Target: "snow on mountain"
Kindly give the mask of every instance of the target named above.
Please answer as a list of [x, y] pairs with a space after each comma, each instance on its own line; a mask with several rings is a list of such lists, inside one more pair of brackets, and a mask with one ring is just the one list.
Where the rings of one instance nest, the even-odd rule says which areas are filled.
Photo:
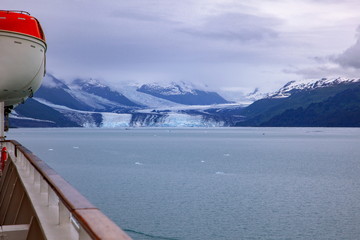
[[11, 114], [11, 118], [14, 119], [26, 120], [38, 122], [42, 122], [53, 123], [55, 122], [49, 120], [35, 119], [37, 118], [24, 117], [20, 116], [16, 111], [13, 111]]
[[77, 79], [73, 81], [71, 85], [70, 85], [72, 89], [77, 90], [78, 92], [90, 94], [101, 98], [113, 103], [118, 106], [127, 107], [141, 107], [139, 104], [135, 103], [129, 99], [120, 92], [112, 89], [108, 86], [101, 83], [97, 80], [91, 79], [87, 80], [81, 79]]
[[139, 87], [136, 91], [151, 95], [155, 97], [165, 99], [176, 103], [188, 105], [204, 105], [217, 104], [230, 103], [218, 94], [219, 93], [204, 90], [196, 89], [192, 84], [188, 84], [184, 82], [176, 83], [173, 82], [168, 84], [157, 84], [159, 83], [151, 84], [145, 84]]
[[87, 111], [72, 109], [68, 107], [62, 105], [58, 105], [47, 101], [47, 100], [36, 98], [33, 99], [36, 100], [36, 101], [55, 110], [60, 113], [64, 116], [71, 121], [76, 122], [79, 126], [86, 127], [99, 127], [100, 124], [102, 120], [102, 116], [99, 112]]
[[268, 95], [269, 98], [284, 98], [288, 97], [293, 93], [297, 91], [304, 90], [311, 90], [317, 88], [327, 87], [332, 86], [338, 84], [344, 84], [349, 83], [360, 82], [360, 79], [354, 79], [344, 78], [338, 77], [340, 78], [334, 78], [330, 79], [326, 78], [318, 79], [311, 79], [296, 81], [291, 81], [286, 84], [280, 89], [274, 93]]
[[42, 99], [48, 102], [53, 104], [65, 106], [72, 109], [83, 110], [91, 111], [95, 109], [102, 110], [106, 110], [106, 106], [116, 106], [116, 104], [112, 103], [108, 100], [80, 90], [81, 89], [71, 87], [61, 80], [58, 79], [53, 76], [48, 74], [45, 78], [43, 84], [38, 91], [33, 95], [38, 99]]
[[259, 88], [254, 88], [256, 89], [252, 92], [246, 95], [245, 98], [246, 99], [250, 102], [253, 102], [259, 100], [268, 96], [268, 94], [264, 93], [259, 90]]
[[141, 92], [137, 91], [137, 89], [142, 85], [136, 84], [129, 84], [125, 83], [121, 85], [116, 87], [123, 95], [132, 101], [140, 105], [146, 106], [149, 108], [162, 108], [180, 106], [184, 106], [181, 104], [177, 103], [164, 99], [160, 98]]
[[[178, 111], [180, 108], [173, 109], [173, 111], [155, 112], [151, 112], [150, 109], [134, 112], [130, 114], [125, 113], [103, 112], [94, 112], [71, 109], [65, 106], [58, 105], [48, 102], [43, 99], [33, 99], [60, 112], [72, 121], [77, 122], [80, 126], [85, 127], [117, 128], [120, 127], [220, 127], [226, 125], [225, 121], [221, 121], [209, 118], [205, 118], [201, 113], [204, 112], [200, 109], [206, 109], [206, 105], [198, 108], [192, 106], [190, 109], [199, 111], [197, 115], [193, 114], [179, 113]], [[19, 116], [14, 112], [11, 118], [19, 118], [26, 119], [28, 118]], [[35, 121], [40, 121], [42, 120], [32, 119]]]
[[[138, 91], [141, 86], [133, 83], [129, 84], [123, 84], [112, 87], [93, 79], [84, 80], [78, 79], [70, 83], [58, 79], [51, 75], [47, 75], [41, 88], [36, 92], [34, 97], [16, 109], [11, 116], [13, 126], [18, 127], [24, 126], [31, 127], [102, 127], [106, 128], [119, 127], [146, 126], [188, 127], [197, 126], [201, 127], [218, 126], [224, 126], [227, 122], [216, 113], [207, 112], [208, 108], [220, 107], [220, 104], [210, 105], [207, 103], [220, 102], [224, 102], [224, 107], [230, 104], [216, 93], [196, 89], [193, 85], [182, 82], [178, 84], [172, 83], [173, 88], [170, 88], [168, 84], [151, 85], [155, 89], [160, 91], [164, 90], [167, 95], [155, 96], [151, 94]], [[167, 99], [163, 96], [168, 96], [175, 97], [175, 99]], [[186, 102], [186, 97], [190, 99], [192, 103]]]
[[[276, 92], [269, 94], [263, 94], [258, 88], [248, 94], [242, 94], [240, 99], [251, 101], [268, 98], [257, 102], [245, 108], [243, 104], [229, 102], [215, 92], [207, 91], [205, 87], [199, 87], [192, 84], [183, 82], [177, 83], [155, 83], [142, 85], [133, 83], [121, 83], [111, 87], [94, 79], [85, 80], [79, 79], [67, 84], [51, 75], [47, 75], [41, 88], [35, 93], [34, 98], [27, 100], [25, 104], [17, 107], [11, 116], [14, 127], [101, 127], [105, 128], [124, 127], [208, 127], [232, 126], [254, 117], [254, 124], [269, 121], [283, 111], [297, 109], [301, 107], [306, 108], [315, 101], [317, 103], [325, 101], [330, 97], [360, 83], [360, 79], [350, 79], [344, 78], [303, 80], [289, 82]], [[305, 90], [310, 90], [323, 87], [310, 96]], [[286, 101], [278, 101], [273, 98], [285, 98]], [[325, 88], [335, 86], [329, 91]], [[347, 99], [351, 102], [355, 99]], [[287, 98], [295, 93], [291, 98]]]
[[178, 83], [172, 82], [168, 84], [160, 83], [143, 84], [139, 89], [140, 91], [141, 89], [156, 92], [165, 96], [178, 95], [184, 95], [188, 94], [197, 95], [197, 93], [195, 90], [194, 86], [190, 84], [186, 84], [186, 83], [182, 81]]
[[47, 75], [44, 80], [44, 83], [34, 96], [38, 99], [42, 99], [53, 104], [65, 106], [69, 108], [77, 110], [106, 112], [117, 111], [129, 111], [133, 109], [140, 108], [141, 106], [133, 102], [120, 93], [111, 89], [110, 87], [100, 83], [96, 80], [82, 80], [78, 79], [67, 85], [64, 81], [57, 79], [51, 75]]
[[85, 92], [80, 89], [76, 88], [73, 88], [66, 91], [67, 92], [75, 98], [82, 102], [86, 103], [87, 105], [93, 109], [96, 109], [101, 111], [105, 111], [109, 109], [110, 108], [115, 108], [120, 105], [119, 104], [111, 101], [102, 97], [89, 93]]
[[42, 87], [51, 88], [64, 88], [64, 89], [68, 88], [66, 84], [62, 81], [56, 78], [52, 75], [50, 74], [46, 74], [43, 79], [42, 86]]

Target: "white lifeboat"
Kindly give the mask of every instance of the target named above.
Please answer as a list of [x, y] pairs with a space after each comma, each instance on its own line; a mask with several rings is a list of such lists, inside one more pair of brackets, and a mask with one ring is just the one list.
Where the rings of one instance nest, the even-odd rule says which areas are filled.
[[45, 74], [46, 57], [45, 53], [47, 48], [45, 37], [40, 24], [37, 19], [32, 16], [27, 12], [21, 11], [0, 10], [0, 102], [4, 102], [6, 108], [11, 108], [16, 105], [25, 101], [27, 97], [32, 97], [33, 93], [41, 86], [42, 79]]

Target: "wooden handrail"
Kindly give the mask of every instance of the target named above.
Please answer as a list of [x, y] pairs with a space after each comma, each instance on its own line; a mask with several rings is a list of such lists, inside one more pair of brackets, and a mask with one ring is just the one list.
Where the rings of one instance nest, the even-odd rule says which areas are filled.
[[55, 171], [42, 160], [29, 150], [18, 142], [13, 140], [6, 140], [2, 142], [9, 142], [13, 144], [15, 148], [14, 154], [17, 156], [19, 151], [24, 155], [29, 162], [39, 173], [59, 198], [59, 199], [66, 207], [78, 222], [93, 239], [109, 239], [127, 240], [132, 239], [127, 234], [122, 231], [115, 223], [106, 216], [97, 208], [93, 205], [81, 194]]

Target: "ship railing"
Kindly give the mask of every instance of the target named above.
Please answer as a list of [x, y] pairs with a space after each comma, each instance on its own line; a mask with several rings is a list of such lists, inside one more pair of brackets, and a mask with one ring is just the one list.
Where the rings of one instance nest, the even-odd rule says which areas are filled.
[[[98, 239], [111, 239], [127, 240], [131, 238], [125, 233], [112, 221], [93, 205], [73, 187], [43, 161], [29, 150], [16, 141], [10, 140], [1, 141], [2, 147], [6, 146], [9, 156], [3, 174], [0, 180], [0, 212], [5, 217], [0, 217], [0, 237], [6, 230], [6, 226], [11, 226], [9, 231], [19, 229], [27, 239], [75, 239], [79, 240]], [[20, 186], [23, 186], [23, 193], [21, 193]], [[22, 213], [23, 208], [28, 212]], [[12, 239], [20, 239], [18, 236]], [[30, 201], [31, 208], [28, 207]], [[5, 195], [8, 192], [10, 196]]]

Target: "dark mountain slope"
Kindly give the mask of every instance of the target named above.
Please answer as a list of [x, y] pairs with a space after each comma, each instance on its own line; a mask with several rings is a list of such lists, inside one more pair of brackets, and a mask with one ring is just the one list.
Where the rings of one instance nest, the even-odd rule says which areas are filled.
[[69, 87], [62, 82], [51, 75], [48, 75], [51, 79], [53, 83], [51, 86], [43, 84], [40, 88], [34, 95], [34, 97], [44, 99], [54, 104], [59, 105], [65, 106], [72, 109], [88, 111], [93, 110], [91, 107], [81, 102], [77, 99], [67, 92], [67, 90], [70, 90]]
[[354, 89], [359, 87], [360, 83], [359, 82], [355, 83], [343, 83], [336, 85], [308, 90], [297, 91], [290, 96], [285, 98], [267, 98], [259, 100], [255, 102], [246, 108], [238, 110], [237, 114], [244, 116], [244, 121], [236, 124], [238, 126], [265, 126], [264, 123], [270, 123], [269, 121], [276, 116], [283, 114], [286, 111], [293, 111], [297, 109], [306, 109], [312, 104], [320, 103], [325, 101], [330, 98], [340, 93], [349, 89]]
[[25, 116], [28, 118], [38, 119], [44, 121], [31, 121], [27, 119], [21, 119], [11, 118], [10, 125], [12, 127], [44, 127], [80, 127], [79, 123], [74, 122], [67, 118], [61, 113], [52, 108], [40, 103], [33, 99], [28, 99], [25, 104], [19, 105], [15, 110], [18, 115]]
[[92, 80], [92, 82], [81, 79], [74, 80], [74, 84], [80, 86], [81, 90], [88, 93], [98, 96], [118, 104], [121, 105], [133, 107], [140, 107], [142, 106], [138, 104], [133, 102], [127, 98], [122, 94], [116, 91], [111, 90], [109, 86], [107, 86], [103, 85], [96, 81]]
[[268, 121], [262, 123], [260, 126], [276, 126], [293, 127], [293, 126], [308, 127], [360, 127], [360, 85], [352, 89], [348, 89], [331, 97], [326, 100], [319, 103], [313, 103], [305, 108], [301, 107], [287, 110], [281, 114], [274, 117]]

